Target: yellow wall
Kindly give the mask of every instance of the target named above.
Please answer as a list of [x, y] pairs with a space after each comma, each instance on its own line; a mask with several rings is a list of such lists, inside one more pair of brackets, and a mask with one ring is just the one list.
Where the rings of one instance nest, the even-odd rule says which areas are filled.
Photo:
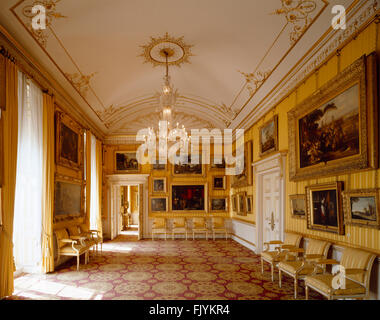
[[[187, 177], [173, 176], [172, 171], [172, 166], [168, 163], [166, 171], [153, 171], [150, 164], [146, 164], [141, 166], [140, 174], [149, 174], [149, 196], [157, 196], [152, 194], [152, 177], [166, 177], [167, 189], [166, 195], [170, 204], [170, 185], [173, 183], [190, 183], [192, 184], [197, 183], [202, 184], [207, 183], [208, 193], [207, 202], [210, 198], [210, 196], [224, 196], [228, 197], [229, 193], [229, 177], [227, 177], [226, 186], [226, 190], [213, 190], [212, 185], [212, 177], [224, 175], [224, 170], [209, 170], [208, 165], [204, 165], [205, 174], [203, 177], [195, 176]], [[116, 174], [115, 169], [115, 151], [136, 151], [139, 145], [104, 145], [104, 157], [105, 161], [104, 166], [104, 175]], [[165, 213], [149, 213], [150, 217], [164, 216], [167, 217], [182, 216], [186, 217], [195, 216], [203, 216], [207, 217], [216, 216], [220, 216], [229, 217], [229, 213], [201, 213], [197, 212], [183, 213], [174, 213], [169, 212]], [[103, 207], [107, 208], [106, 204], [104, 203]], [[207, 208], [210, 203], [206, 203]]]
[[[288, 150], [288, 122], [287, 113], [299, 103], [309, 96], [344, 69], [350, 65], [364, 54], [369, 54], [376, 50], [379, 54], [380, 49], [379, 36], [377, 30], [378, 26], [374, 21], [354, 39], [342, 48], [340, 56], [335, 55], [327, 61], [318, 71], [314, 73], [295, 90], [289, 93], [289, 95], [264, 117], [257, 122], [247, 131], [245, 136], [246, 140], [252, 140], [254, 148], [253, 162], [260, 160], [258, 145], [259, 137], [259, 127], [275, 115], [278, 115], [279, 136], [279, 151]], [[380, 253], [380, 230], [354, 226], [345, 226], [345, 235], [339, 235], [307, 229], [306, 220], [293, 218], [290, 213], [290, 206], [288, 202], [286, 209], [286, 231], [297, 232], [311, 237], [327, 239], [335, 243], [364, 248]], [[305, 193], [305, 187], [308, 185], [337, 181], [343, 181], [345, 186], [345, 190], [362, 189], [380, 187], [379, 174], [379, 170], [375, 170], [344, 175], [297, 182], [289, 182], [289, 163], [287, 163], [287, 167], [286, 196]], [[247, 191], [248, 194], [256, 194], [255, 185], [247, 187], [233, 190], [233, 194], [242, 191]], [[256, 211], [254, 214], [238, 218], [254, 223], [256, 220]], [[233, 213], [233, 218], [237, 218]], [[255, 184], [255, 176], [253, 180]]]

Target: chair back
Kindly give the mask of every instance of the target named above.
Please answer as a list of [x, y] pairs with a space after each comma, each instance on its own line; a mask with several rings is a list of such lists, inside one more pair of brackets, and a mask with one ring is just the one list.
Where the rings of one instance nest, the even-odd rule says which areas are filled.
[[193, 227], [196, 228], [205, 228], [205, 218], [201, 217], [196, 217], [194, 218], [193, 219]]
[[313, 239], [309, 239], [308, 244], [307, 242], [306, 254], [309, 255], [323, 255], [326, 259], [328, 252], [328, 251], [331, 245], [331, 243], [324, 241]]
[[157, 229], [161, 229], [166, 228], [166, 219], [164, 218], [154, 218], [153, 224], [153, 228]]
[[66, 245], [66, 243], [59, 241], [63, 239], [68, 239], [69, 237], [69, 236], [66, 229], [62, 228], [63, 229], [59, 229], [55, 230], [56, 240], [57, 238], [57, 244], [59, 248], [61, 248]]
[[298, 248], [300, 244], [302, 237], [302, 236], [297, 234], [291, 233], [286, 233], [285, 236], [284, 244], [289, 245], [290, 245], [294, 246]]
[[346, 277], [353, 281], [360, 283], [364, 286], [369, 290], [369, 283], [372, 266], [377, 255], [372, 254], [372, 253], [357, 249], [349, 248], [345, 248], [342, 257], [340, 264], [347, 269], [361, 269], [365, 273], [361, 274], [346, 275]]
[[184, 228], [186, 227], [186, 223], [185, 218], [181, 218], [182, 217], [178, 218], [174, 218], [173, 221], [173, 227], [176, 228]]
[[213, 228], [218, 228], [220, 229], [225, 228], [225, 222], [224, 218], [220, 217], [212, 217], [212, 224]]
[[72, 236], [78, 236], [80, 235], [80, 231], [78, 225], [76, 225], [68, 227], [68, 231], [71, 237]]
[[89, 231], [89, 226], [88, 228], [87, 224], [82, 224], [80, 225], [79, 226], [79, 227], [82, 233], [90, 232]]

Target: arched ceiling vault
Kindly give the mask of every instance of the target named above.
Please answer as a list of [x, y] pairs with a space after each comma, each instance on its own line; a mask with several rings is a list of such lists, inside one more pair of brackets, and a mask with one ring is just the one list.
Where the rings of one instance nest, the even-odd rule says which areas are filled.
[[[2, 0], [0, 4], [0, 21], [9, 32], [55, 79], [82, 109], [87, 117], [99, 127], [104, 135], [135, 134], [140, 127], [155, 126], [158, 120], [157, 105], [157, 94], [162, 86], [165, 71], [159, 49], [171, 42], [173, 47], [179, 46], [183, 52], [181, 57], [174, 53], [169, 62], [170, 79], [179, 93], [175, 118], [187, 128], [235, 128], [271, 91], [304, 57], [316, 43], [320, 43], [331, 29], [331, 10], [336, 1], [331, 0], [207, 0], [182, 1], [172, 0], [107, 1], [97, 0]], [[48, 17], [46, 30], [35, 31], [31, 25], [32, 16], [31, 9], [34, 4], [44, 4]], [[353, 10], [364, 2], [360, 0], [341, 0], [339, 4]]]

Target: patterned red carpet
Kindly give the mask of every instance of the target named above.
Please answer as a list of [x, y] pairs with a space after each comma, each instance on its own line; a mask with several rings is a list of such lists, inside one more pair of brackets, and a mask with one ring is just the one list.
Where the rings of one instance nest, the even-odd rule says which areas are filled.
[[[153, 300], [270, 300], [293, 299], [293, 280], [284, 276], [282, 289], [278, 287], [277, 276], [274, 284], [270, 280], [270, 274], [268, 265], [266, 265], [264, 275], [262, 275], [259, 257], [249, 250], [233, 240], [204, 241], [206, 240], [187, 241], [183, 240], [131, 241], [136, 238], [128, 236], [121, 236], [114, 240], [103, 244], [103, 253], [96, 256], [91, 256], [89, 264], [85, 265], [81, 264], [81, 270], [77, 273], [75, 259], [70, 260], [58, 268], [55, 273], [44, 275], [23, 274], [15, 279], [15, 292], [11, 299], [91, 299], [99, 300], [108, 299], [140, 300], [138, 299]], [[311, 299], [321, 299], [321, 295], [311, 292]], [[304, 291], [301, 287], [299, 294], [299, 299], [304, 299]]]

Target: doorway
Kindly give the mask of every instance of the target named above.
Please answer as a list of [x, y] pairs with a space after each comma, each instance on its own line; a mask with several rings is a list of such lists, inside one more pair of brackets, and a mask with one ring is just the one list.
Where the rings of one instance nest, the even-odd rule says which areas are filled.
[[256, 191], [257, 233], [257, 253], [262, 252], [264, 243], [274, 240], [284, 240], [285, 218], [286, 201], [285, 198], [285, 183], [286, 153], [278, 153], [265, 159], [257, 162], [253, 165], [255, 170], [256, 180]]
[[105, 238], [112, 240], [122, 234], [128, 234], [132, 236], [137, 236], [138, 240], [144, 239], [144, 233], [147, 229], [148, 217], [148, 175], [144, 174], [129, 174], [127, 175], [110, 175], [106, 177], [107, 185], [106, 183], [107, 189], [106, 205], [105, 209], [107, 218], [104, 224], [104, 230]]

